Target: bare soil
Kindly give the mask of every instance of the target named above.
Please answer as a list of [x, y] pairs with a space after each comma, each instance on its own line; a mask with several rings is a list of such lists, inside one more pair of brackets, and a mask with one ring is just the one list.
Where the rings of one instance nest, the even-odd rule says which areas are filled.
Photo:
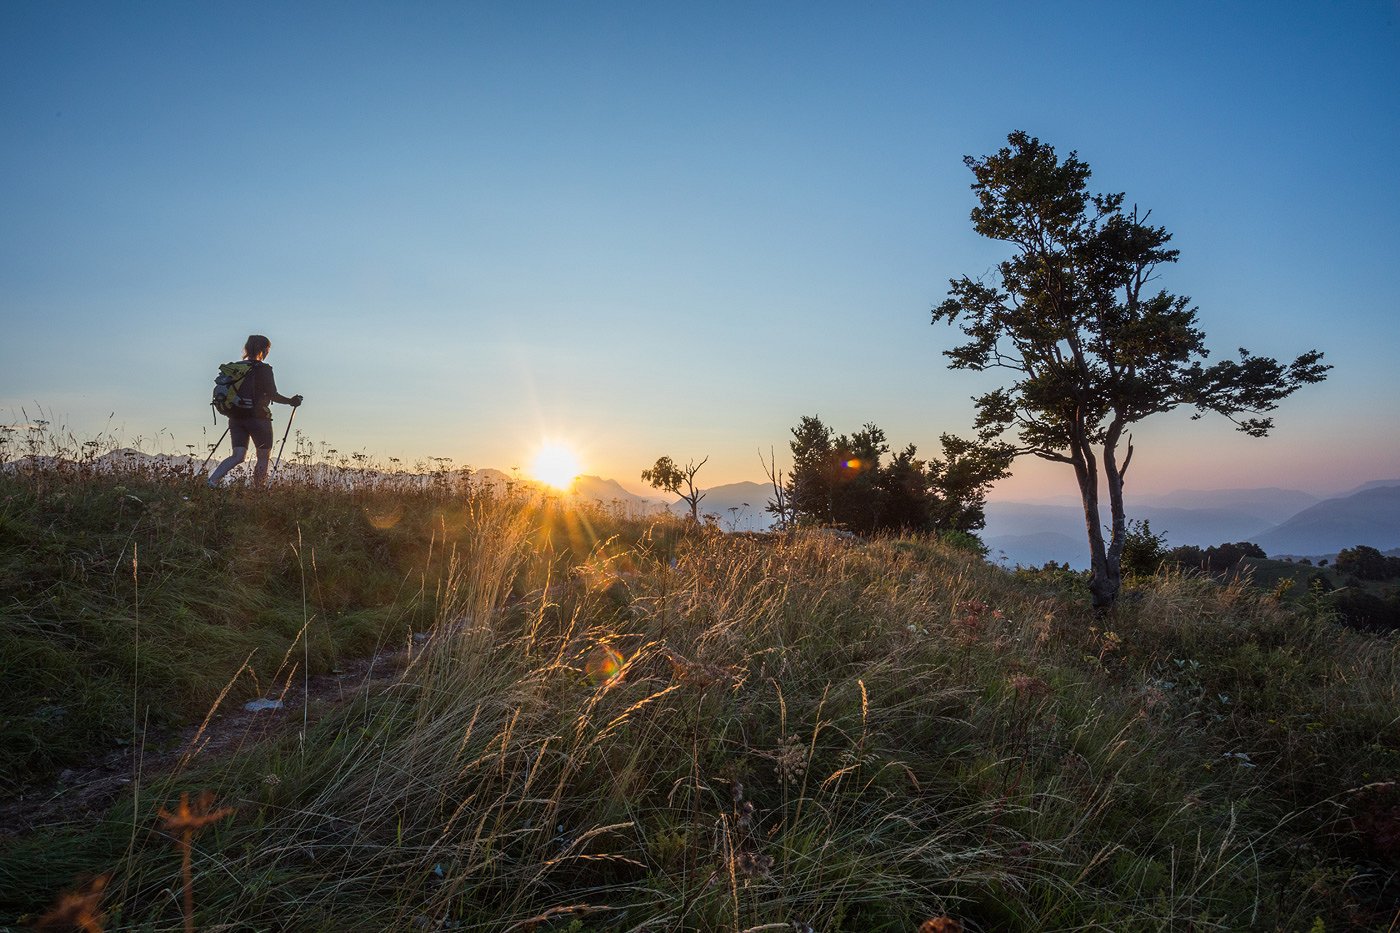
[[75, 822], [91, 823], [93, 816], [105, 812], [132, 782], [177, 770], [190, 762], [232, 755], [273, 735], [283, 734], [320, 719], [330, 710], [371, 689], [387, 685], [399, 676], [408, 659], [411, 648], [406, 647], [343, 663], [338, 670], [283, 685], [280, 694], [268, 698], [282, 701], [281, 708], [250, 712], [240, 703], [218, 707], [204, 722], [163, 734], [149, 733], [141, 743], [94, 755], [91, 760], [60, 772], [56, 780], [30, 786], [0, 802], [0, 841], [25, 835], [40, 829]]

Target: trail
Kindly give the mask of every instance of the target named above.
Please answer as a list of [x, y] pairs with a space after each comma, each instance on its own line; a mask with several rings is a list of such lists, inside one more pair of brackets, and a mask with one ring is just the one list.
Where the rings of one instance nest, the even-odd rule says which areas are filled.
[[401, 673], [413, 651], [424, 643], [418, 635], [410, 645], [342, 663], [338, 671], [310, 676], [303, 684], [291, 684], [274, 697], [283, 701], [282, 709], [247, 712], [241, 702], [219, 708], [205, 722], [146, 736], [139, 744], [117, 749], [60, 772], [57, 779], [28, 786], [0, 802], [0, 842], [76, 821], [90, 825], [93, 818], [105, 812], [139, 773], [143, 782], [187, 764], [225, 757], [261, 741], [317, 721], [338, 706], [374, 688], [389, 684]]

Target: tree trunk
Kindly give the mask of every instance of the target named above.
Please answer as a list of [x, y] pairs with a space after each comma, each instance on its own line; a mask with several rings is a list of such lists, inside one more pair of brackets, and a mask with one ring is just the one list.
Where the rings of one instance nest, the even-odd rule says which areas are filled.
[[1121, 434], [1121, 426], [1116, 420], [1111, 426], [1105, 438], [1103, 456], [1110, 506], [1112, 527], [1111, 538], [1106, 554], [1106, 563], [1109, 579], [1112, 584], [1112, 595], [1110, 602], [1116, 598], [1121, 585], [1121, 560], [1126, 538], [1126, 523], [1123, 499], [1124, 473], [1131, 458], [1132, 446], [1130, 441], [1128, 447], [1128, 456], [1120, 470], [1117, 461], [1117, 444]]
[[1073, 451], [1074, 465], [1083, 503], [1091, 560], [1091, 577], [1089, 585], [1094, 609], [1103, 609], [1112, 605], [1118, 594], [1119, 582], [1118, 564], [1110, 565], [1105, 545], [1099, 506], [1097, 465], [1092, 452], [1086, 443]]

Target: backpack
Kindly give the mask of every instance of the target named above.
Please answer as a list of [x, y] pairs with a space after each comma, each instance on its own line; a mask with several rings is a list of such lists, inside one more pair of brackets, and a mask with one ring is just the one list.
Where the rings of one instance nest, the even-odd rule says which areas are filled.
[[247, 378], [258, 364], [251, 360], [241, 360], [220, 365], [215, 381], [211, 404], [216, 412], [230, 417], [242, 414], [248, 414], [253, 411], [255, 400], [241, 391], [246, 384], [251, 390], [253, 381]]

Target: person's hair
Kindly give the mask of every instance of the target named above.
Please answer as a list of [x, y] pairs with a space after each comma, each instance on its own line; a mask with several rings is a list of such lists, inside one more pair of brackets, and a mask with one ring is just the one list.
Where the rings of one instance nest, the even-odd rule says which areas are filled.
[[271, 346], [270, 340], [265, 336], [255, 334], [248, 337], [244, 348], [244, 358], [251, 359], [270, 350]]

